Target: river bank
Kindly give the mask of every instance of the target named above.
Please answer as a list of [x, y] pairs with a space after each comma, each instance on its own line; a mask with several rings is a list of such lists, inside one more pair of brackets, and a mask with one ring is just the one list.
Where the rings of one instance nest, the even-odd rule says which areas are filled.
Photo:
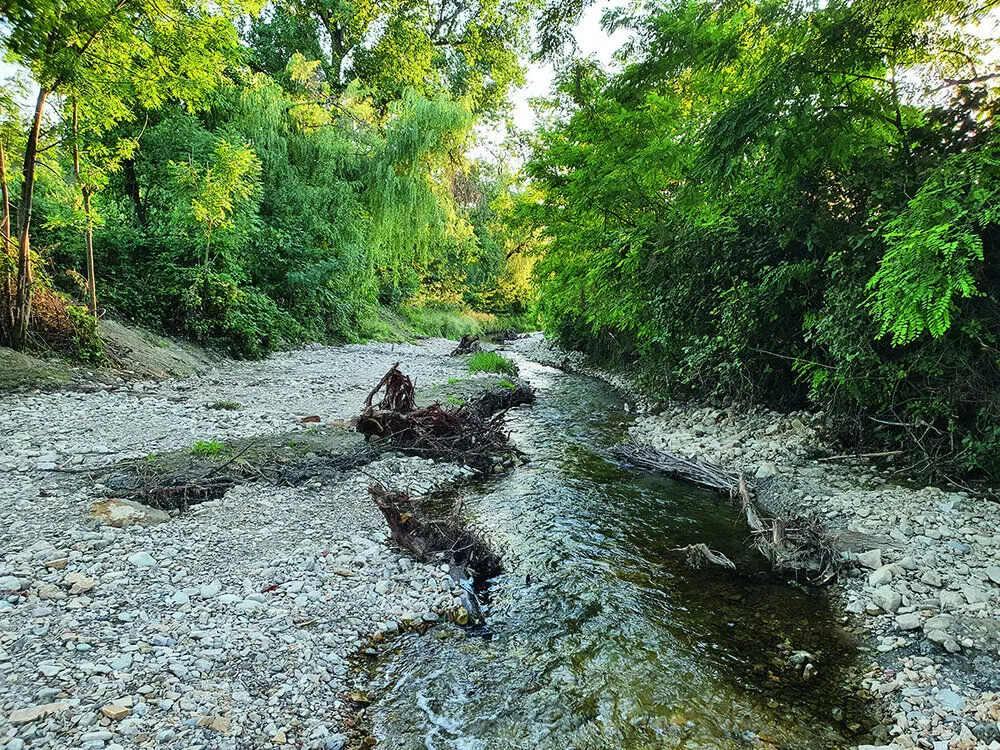
[[[1000, 749], [1000, 670], [997, 666], [1000, 618], [1000, 507], [987, 500], [934, 487], [906, 488], [869, 466], [846, 466], [820, 459], [831, 454], [823, 440], [823, 416], [804, 413], [783, 415], [765, 410], [741, 411], [675, 404], [651, 414], [643, 405], [630, 434], [667, 452], [696, 457], [740, 470], [762, 488], [772, 511], [819, 516], [828, 527], [873, 536], [872, 548], [849, 556], [847, 571], [837, 581], [849, 626], [865, 634], [871, 647], [865, 685], [883, 706], [886, 716], [883, 748], [894, 750], [918, 747], [934, 750]], [[536, 336], [516, 342], [515, 348], [530, 359], [603, 377], [608, 375], [588, 368], [580, 354], [561, 352]], [[620, 376], [611, 376], [612, 383], [627, 390], [632, 385]]]

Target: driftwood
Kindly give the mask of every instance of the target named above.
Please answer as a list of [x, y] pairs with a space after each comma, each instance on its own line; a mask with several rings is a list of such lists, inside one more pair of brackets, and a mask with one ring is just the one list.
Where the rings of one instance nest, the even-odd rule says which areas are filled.
[[467, 334], [462, 336], [457, 347], [450, 353], [451, 357], [474, 353], [481, 350], [478, 335]]
[[[817, 517], [791, 516], [777, 517], [764, 514], [757, 504], [754, 492], [742, 475], [698, 459], [681, 457], [659, 451], [651, 446], [630, 442], [613, 448], [614, 456], [634, 465], [709, 489], [739, 501], [751, 533], [752, 544], [769, 562], [773, 570], [783, 575], [804, 576], [815, 582], [826, 583], [836, 575], [840, 558], [835, 536], [828, 533]], [[701, 559], [735, 569], [735, 565], [724, 556], [719, 561], [711, 558], [716, 555], [702, 543], [676, 549], [688, 553], [690, 559]]]
[[705, 488], [729, 494], [733, 492], [740, 480], [739, 476], [716, 465], [700, 460], [661, 452], [651, 446], [634, 442], [629, 442], [616, 446], [612, 449], [615, 456], [636, 466], [660, 473], [675, 479], [692, 483]]
[[386, 519], [392, 540], [423, 562], [435, 562], [444, 559], [480, 580], [490, 578], [500, 573], [502, 569], [499, 558], [488, 545], [464, 527], [454, 511], [450, 518], [436, 519], [428, 518], [417, 501], [404, 491], [389, 492], [383, 485], [375, 483], [369, 486], [368, 491], [376, 505]]
[[[492, 468], [494, 455], [516, 454], [505, 431], [505, 411], [491, 416], [483, 416], [478, 407], [467, 404], [449, 410], [437, 403], [422, 409], [415, 409], [412, 382], [398, 370], [398, 362], [382, 379], [366, 400], [364, 409], [355, 421], [355, 428], [369, 439], [377, 439], [411, 455], [439, 458], [467, 464], [483, 470]], [[385, 393], [378, 405], [373, 404], [379, 392], [384, 389]]]
[[711, 549], [703, 543], [687, 545], [686, 547], [674, 548], [672, 551], [687, 553], [687, 558], [690, 565], [696, 568], [701, 567], [702, 562], [706, 562], [724, 567], [731, 570], [736, 570], [736, 565], [727, 557], [722, 553]]
[[521, 405], [532, 404], [535, 400], [535, 391], [523, 381], [517, 381], [515, 388], [507, 388], [499, 387], [485, 390], [469, 399], [468, 407], [475, 411], [480, 417], [485, 418]]

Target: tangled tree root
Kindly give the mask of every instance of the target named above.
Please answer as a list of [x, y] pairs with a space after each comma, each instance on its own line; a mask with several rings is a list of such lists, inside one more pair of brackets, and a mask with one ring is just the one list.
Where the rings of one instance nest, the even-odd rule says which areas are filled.
[[[364, 409], [355, 421], [356, 429], [368, 439], [376, 439], [407, 454], [441, 459], [467, 464], [484, 472], [491, 469], [497, 456], [518, 454], [505, 431], [505, 410], [491, 416], [482, 414], [489, 404], [464, 404], [454, 409], [446, 409], [439, 404], [416, 410], [413, 398], [413, 386], [410, 378], [401, 373], [398, 362], [382, 379], [366, 400]], [[384, 391], [381, 401], [374, 403], [380, 391]]]
[[462, 336], [457, 347], [449, 355], [453, 357], [459, 356], [481, 351], [481, 347], [479, 341], [479, 336], [467, 334]]
[[500, 574], [502, 570], [500, 559], [487, 543], [464, 527], [460, 520], [461, 498], [457, 501], [449, 518], [435, 519], [427, 517], [417, 500], [402, 491], [391, 492], [376, 482], [368, 487], [369, 494], [387, 521], [393, 541], [423, 562], [447, 561], [451, 564], [450, 574], [457, 583], [465, 612], [459, 615], [458, 624], [478, 623], [485, 620], [473, 586], [473, 579], [481, 583]]
[[[817, 517], [793, 516], [770, 516], [761, 512], [752, 489], [743, 476], [711, 463], [661, 452], [649, 445], [630, 442], [614, 447], [613, 452], [616, 457], [636, 466], [727, 495], [730, 499], [738, 499], [751, 532], [752, 545], [766, 558], [776, 573], [807, 579], [815, 583], [827, 583], [836, 576], [841, 558], [836, 535], [829, 533]], [[689, 560], [705, 561], [735, 570], [735, 565], [726, 557], [710, 550], [702, 543], [677, 549], [689, 554]]]

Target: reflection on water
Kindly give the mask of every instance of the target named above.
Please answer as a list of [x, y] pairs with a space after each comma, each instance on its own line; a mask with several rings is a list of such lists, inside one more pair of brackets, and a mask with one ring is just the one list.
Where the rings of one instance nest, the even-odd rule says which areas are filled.
[[[606, 458], [606, 448], [623, 438], [629, 417], [614, 390], [601, 382], [526, 363], [521, 372], [540, 391], [537, 405], [510, 415], [514, 440], [533, 457], [532, 463], [465, 497], [468, 517], [503, 554], [507, 571], [491, 585], [490, 638], [476, 637], [450, 625], [424, 636], [400, 637], [376, 669], [370, 718], [380, 747], [405, 749], [574, 750], [761, 747], [829, 748], [850, 746], [848, 728], [863, 709], [842, 684], [841, 666], [851, 661], [851, 650], [824, 598], [770, 582], [732, 575], [720, 569], [693, 570], [674, 548], [702, 541], [728, 555], [743, 571], [758, 565], [745, 544], [746, 531], [735, 510], [708, 493], [617, 465]], [[812, 652], [819, 675], [805, 683], [783, 658], [791, 649]]]

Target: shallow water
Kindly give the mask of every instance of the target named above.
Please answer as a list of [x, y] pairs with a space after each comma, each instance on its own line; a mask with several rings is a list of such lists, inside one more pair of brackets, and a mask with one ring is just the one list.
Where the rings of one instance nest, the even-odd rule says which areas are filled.
[[[836, 615], [823, 596], [769, 581], [764, 575], [739, 577], [714, 566], [694, 570], [674, 548], [701, 541], [731, 557], [743, 571], [760, 569], [760, 561], [747, 551], [746, 530], [735, 510], [712, 494], [615, 464], [606, 449], [624, 437], [629, 418], [616, 391], [602, 382], [523, 362], [522, 375], [540, 392], [536, 406], [509, 415], [513, 438], [532, 458], [532, 463], [465, 496], [468, 518], [502, 553], [507, 571], [490, 585], [489, 631], [483, 636], [446, 625], [424, 636], [409, 634], [398, 639], [376, 666], [371, 693], [377, 698], [368, 713], [379, 747], [412, 750], [566, 750], [759, 747], [832, 748], [852, 745], [850, 726], [865, 725], [862, 706], [843, 683], [854, 650], [836, 624]], [[806, 682], [786, 663], [789, 650], [812, 652], [818, 675]]]

